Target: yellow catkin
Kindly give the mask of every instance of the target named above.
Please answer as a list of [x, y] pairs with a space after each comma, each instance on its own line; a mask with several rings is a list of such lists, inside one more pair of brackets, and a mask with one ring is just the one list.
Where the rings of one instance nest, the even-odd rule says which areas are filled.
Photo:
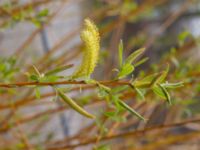
[[94, 69], [96, 66], [98, 60], [100, 45], [100, 38], [98, 30], [96, 26], [93, 22], [88, 19], [85, 19], [84, 22], [84, 27], [82, 31], [81, 32], [81, 37], [80, 35], [82, 42], [83, 40], [84, 45], [83, 58], [81, 64], [77, 70], [73, 73], [72, 78], [86, 77], [90, 77], [90, 76], [94, 70]]

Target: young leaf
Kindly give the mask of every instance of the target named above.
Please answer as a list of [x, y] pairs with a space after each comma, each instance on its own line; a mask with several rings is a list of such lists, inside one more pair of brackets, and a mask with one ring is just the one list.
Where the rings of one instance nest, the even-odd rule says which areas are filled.
[[33, 65], [32, 66], [36, 74], [40, 77], [41, 77], [41, 75], [38, 69]]
[[93, 149], [96, 150], [111, 150], [109, 146], [107, 145], [101, 145], [95, 148]]
[[48, 15], [49, 11], [48, 9], [44, 9], [40, 11], [37, 15], [39, 17], [44, 17]]
[[126, 90], [127, 90], [128, 86], [126, 84], [125, 86], [121, 86], [117, 87], [111, 89], [111, 93], [114, 94], [121, 93]]
[[135, 89], [137, 93], [143, 101], [145, 98], [143, 93], [140, 89], [135, 87]]
[[158, 79], [157, 79], [156, 83], [162, 83], [167, 76], [167, 75], [169, 71], [169, 65], [167, 63], [167, 67], [165, 71], [164, 70]]
[[163, 87], [171, 89], [178, 88], [184, 86], [183, 82], [173, 83], [169, 83], [167, 82], [160, 85], [164, 86]]
[[39, 87], [35, 87], [35, 95], [37, 99], [40, 99], [41, 95], [40, 92]]
[[30, 79], [34, 81], [39, 81], [39, 77], [36, 75], [33, 74], [29, 76]]
[[162, 83], [167, 76], [169, 70], [169, 66], [166, 67], [168, 68], [164, 71], [163, 71], [155, 76], [156, 77], [152, 79], [154, 80], [152, 80], [150, 86], [151, 84], [151, 88], [152, 87], [158, 84]]
[[170, 95], [166, 89], [167, 88], [163, 87], [160, 83], [159, 86], [165, 95], [165, 96], [167, 100], [170, 105], [172, 104]]
[[132, 64], [133, 61], [145, 51], [145, 48], [141, 48], [137, 50], [130, 55], [128, 55], [130, 56], [126, 59], [124, 64]]
[[119, 71], [117, 78], [118, 76], [118, 79], [124, 78], [125, 77], [134, 71], [134, 66], [130, 64], [126, 64], [124, 65], [123, 65], [120, 71], [120, 73]]
[[134, 115], [138, 117], [140, 119], [144, 121], [147, 120], [143, 117], [133, 109], [131, 107], [122, 101], [120, 100], [117, 102], [124, 108]]
[[56, 82], [59, 78], [59, 76], [51, 75], [49, 76], [43, 76], [40, 80], [40, 82]]
[[155, 76], [151, 82], [150, 85], [152, 87], [160, 83], [161, 79], [163, 76], [164, 73], [165, 75], [165, 72], [160, 72], [162, 73], [159, 73], [156, 75]]
[[132, 84], [136, 87], [141, 87], [148, 86], [149, 88], [149, 84], [150, 85], [154, 82], [155, 78], [160, 74], [158, 73], [153, 73], [155, 74], [151, 74], [147, 76], [140, 80], [135, 80]]
[[139, 88], [135, 87], [135, 86], [132, 82], [131, 84], [131, 88], [135, 90], [138, 95], [139, 95], [142, 100], [146, 99], [145, 98], [143, 93]]
[[104, 85], [97, 82], [98, 87], [106, 92], [106, 93], [110, 93], [111, 89], [108, 87]]
[[144, 58], [136, 63], [135, 62], [134, 67], [136, 67], [146, 62], [149, 58], [147, 57], [145, 58]]
[[166, 97], [162, 89], [157, 85], [156, 85], [152, 87], [152, 89], [155, 94], [163, 99], [166, 99]]
[[91, 114], [90, 114], [81, 107], [74, 102], [71, 98], [66, 95], [59, 89], [57, 89], [58, 93], [58, 94], [68, 105], [79, 113], [86, 117], [94, 119], [96, 117], [94, 116]]
[[118, 47], [118, 53], [119, 65], [120, 69], [122, 67], [123, 59], [123, 42], [121, 39]]

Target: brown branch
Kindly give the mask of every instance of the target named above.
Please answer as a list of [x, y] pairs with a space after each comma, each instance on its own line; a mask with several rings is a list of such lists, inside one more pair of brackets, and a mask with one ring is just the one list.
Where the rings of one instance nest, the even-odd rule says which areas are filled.
[[[41, 1], [37, 1], [33, 2], [35, 1], [28, 3], [27, 3], [23, 5], [17, 7], [13, 7], [13, 8], [8, 11], [10, 12], [8, 12], [2, 7], [0, 7], [0, 16], [7, 16], [13, 14], [15, 14], [21, 11], [22, 10], [30, 9], [30, 7], [36, 8], [37, 7], [50, 3], [54, 2], [50, 0], [39, 0]], [[65, 1], [67, 0], [63, 0], [61, 1]]]
[[[60, 106], [56, 108], [49, 109], [42, 112], [37, 113], [29, 115], [25, 116], [27, 117], [21, 118], [17, 121], [20, 122], [21, 125], [25, 123], [27, 123], [34, 120], [35, 119], [37, 119], [42, 116], [47, 115], [52, 115], [52, 114], [54, 115], [60, 112], [67, 110], [69, 107], [65, 105], [66, 106]], [[7, 122], [2, 125], [2, 128], [0, 128], [0, 133], [3, 132], [7, 132], [9, 129], [13, 128], [16, 123], [16, 121], [12, 122], [7, 123], [9, 122]], [[105, 104], [105, 101], [101, 101], [98, 99], [97, 98], [94, 102], [83, 106], [88, 106], [86, 107], [93, 106], [94, 108], [94, 105], [101, 105]], [[121, 98], [122, 99], [133, 97], [135, 94], [131, 92], [132, 93], [128, 93], [128, 92], [124, 94]], [[11, 124], [14, 126], [9, 126], [9, 124]], [[16, 108], [16, 103], [15, 106]]]
[[[51, 82], [24, 82], [8, 83], [0, 83], [0, 87], [5, 88], [14, 88], [28, 86], [34, 86], [32, 85], [41, 86], [46, 86], [61, 85], [71, 84], [71, 85], [75, 84], [73, 85], [85, 85], [89, 83], [86, 83], [86, 82], [82, 80], [83, 81], [73, 81], [67, 80], [69, 81], [65, 81]], [[128, 81], [99, 81], [99, 83], [107, 86], [111, 86], [124, 85], [129, 85], [132, 83]], [[148, 86], [145, 84], [143, 85], [141, 86]], [[93, 85], [95, 84], [91, 84], [89, 85]]]
[[[199, 117], [198, 119], [188, 120], [177, 123], [162, 125], [146, 128], [145, 129], [128, 132], [116, 134], [109, 136], [107, 136], [103, 137], [100, 141], [112, 140], [112, 139], [121, 138], [137, 136], [144, 134], [147, 132], [158, 130], [171, 128], [176, 127], [182, 126], [187, 124], [190, 123], [195, 123], [200, 122], [200, 121]], [[51, 147], [53, 148], [50, 148], [50, 147], [46, 149], [53, 150], [55, 150], [65, 148], [73, 148], [82, 146], [95, 143], [96, 142], [96, 138], [92, 138], [86, 141], [80, 142], [82, 143], [67, 145], [62, 147], [56, 148]]]

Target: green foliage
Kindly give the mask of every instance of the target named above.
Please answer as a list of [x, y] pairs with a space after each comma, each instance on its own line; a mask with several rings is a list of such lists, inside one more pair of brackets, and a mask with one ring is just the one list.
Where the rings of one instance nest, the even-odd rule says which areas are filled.
[[19, 71], [19, 68], [16, 67], [16, 59], [13, 57], [9, 57], [11, 58], [0, 58], [0, 81], [6, 82], [10, 82], [14, 79], [14, 75]]
[[124, 64], [120, 70], [117, 76], [118, 79], [121, 79], [132, 73], [134, 70], [134, 66], [130, 64]]
[[111, 150], [109, 146], [107, 145], [101, 145], [96, 148], [93, 149], [95, 150]]
[[133, 109], [128, 105], [122, 101], [120, 100], [118, 101], [121, 106], [131, 113], [135, 116], [144, 121], [147, 120], [143, 117]]
[[183, 45], [186, 39], [190, 36], [191, 36], [190, 32], [186, 31], [181, 32], [178, 36], [179, 44], [182, 45]]
[[26, 9], [21, 9], [18, 11], [13, 11], [13, 7], [14, 9], [18, 4], [20, 2], [16, 2], [18, 3], [14, 5], [12, 4], [7, 2], [6, 4], [5, 2], [1, 8], [4, 11], [2, 12], [7, 12], [9, 19], [8, 21], [4, 22], [4, 26], [3, 24], [2, 28], [6, 28], [15, 26], [17, 23], [26, 21], [29, 22], [33, 23], [36, 27], [40, 27], [42, 23], [46, 21], [46, 19], [49, 14], [49, 10], [46, 8], [43, 9], [39, 11], [34, 11], [34, 10], [31, 6], [24, 8]]
[[123, 44], [121, 39], [119, 46], [118, 47], [118, 56], [119, 66], [120, 70], [116, 69], [114, 70], [118, 71], [117, 79], [121, 79], [126, 77], [132, 73], [134, 71], [135, 67], [140, 65], [146, 61], [148, 59], [143, 59], [135, 64], [132, 63], [146, 50], [143, 48], [139, 49], [134, 52], [125, 59], [125, 61], [123, 61]]
[[36, 87], [35, 90], [35, 94], [37, 99], [40, 99], [41, 95], [39, 87]]
[[118, 57], [119, 63], [119, 67], [122, 67], [123, 59], [123, 42], [121, 39], [118, 47]]
[[69, 97], [63, 93], [63, 91], [58, 88], [55, 89], [58, 91], [58, 95], [73, 109], [82, 115], [89, 118], [93, 118], [92, 119], [96, 117], [92, 115], [87, 112], [82, 108], [73, 101], [75, 100], [73, 100]]

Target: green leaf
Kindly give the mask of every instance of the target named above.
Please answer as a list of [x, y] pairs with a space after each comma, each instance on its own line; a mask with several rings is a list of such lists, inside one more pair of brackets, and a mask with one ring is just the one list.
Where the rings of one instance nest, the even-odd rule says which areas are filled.
[[40, 91], [39, 87], [35, 87], [35, 95], [37, 99], [40, 99], [41, 97]]
[[6, 69], [6, 65], [3, 63], [1, 63], [0, 66], [0, 71], [2, 72]]
[[145, 58], [144, 58], [133, 65], [136, 67], [146, 62], [149, 58], [147, 57]]
[[166, 82], [167, 83], [162, 83], [161, 85], [166, 88], [173, 89], [177, 88], [182, 87], [184, 86], [183, 82], [174, 83], [170, 83]]
[[178, 35], [179, 43], [182, 45], [187, 37], [191, 34], [189, 33], [191, 32], [185, 31], [183, 32]]
[[119, 71], [117, 78], [118, 76], [118, 79], [124, 78], [125, 77], [134, 71], [134, 66], [130, 64], [126, 64], [124, 65], [123, 65], [120, 71], [120, 73]]
[[44, 77], [40, 78], [40, 82], [56, 82], [59, 78], [59, 76], [55, 76], [51, 75], [52, 76], [42, 76]]
[[106, 91], [108, 93], [110, 93], [111, 89], [108, 87], [104, 85], [100, 84], [99, 83], [99, 87]]
[[126, 59], [124, 64], [132, 64], [134, 60], [140, 56], [145, 50], [145, 48], [140, 48], [142, 49], [139, 49], [134, 52], [130, 55], [129, 55], [127, 59]]
[[162, 73], [158, 79], [157, 79], [156, 83], [162, 83], [165, 79], [166, 78], [169, 71], [169, 65], [167, 64], [166, 70], [162, 72]]
[[82, 115], [86, 117], [94, 119], [96, 117], [86, 111], [81, 107], [75, 103], [72, 99], [63, 93], [60, 89], [56, 88], [58, 92], [58, 94], [70, 107]]
[[155, 94], [163, 99], [167, 98], [165, 96], [165, 95], [159, 86], [156, 85], [152, 87], [152, 89]]
[[33, 65], [32, 66], [36, 74], [40, 77], [41, 77], [41, 75], [38, 69]]
[[135, 86], [132, 82], [131, 84], [131, 88], [136, 91], [136, 92], [140, 97], [143, 101], [145, 98], [143, 93], [139, 88], [135, 87]]
[[155, 79], [159, 74], [160, 73], [153, 73], [155, 74], [151, 74], [147, 76], [140, 80], [136, 80], [132, 83], [134, 86], [135, 87], [139, 87], [148, 86], [148, 88], [150, 84], [152, 84]]
[[117, 113], [121, 111], [123, 111], [123, 107], [119, 104], [119, 100], [121, 100], [119, 98], [120, 94], [113, 94], [112, 96], [111, 94], [111, 99], [114, 105], [115, 105], [116, 111]]
[[118, 47], [118, 53], [119, 67], [121, 68], [122, 67], [123, 59], [123, 42], [121, 39]]
[[120, 115], [118, 111], [112, 111], [110, 112], [104, 112], [104, 115], [108, 117], [110, 117], [108, 118], [118, 122], [124, 122], [126, 119], [122, 116]]
[[120, 105], [134, 115], [140, 119], [144, 121], [147, 120], [143, 117], [133, 109], [128, 105], [124, 102], [120, 100], [118, 101]]
[[170, 94], [168, 92], [165, 87], [163, 87], [160, 83], [159, 86], [163, 92], [167, 100], [170, 105], [172, 104]]
[[40, 11], [37, 15], [39, 17], [44, 17], [48, 15], [49, 14], [49, 10], [48, 9], [44, 9]]
[[156, 74], [152, 81], [151, 82], [151, 86], [153, 87], [155, 85], [159, 84], [163, 82], [167, 76], [169, 70], [169, 66], [168, 64], [166, 70], [161, 72], [161, 73]]
[[93, 149], [95, 150], [111, 150], [109, 146], [107, 145], [101, 145], [96, 148]]
[[104, 89], [103, 88], [99, 88], [98, 91], [98, 97], [103, 98], [107, 96], [108, 96], [108, 92]]
[[39, 19], [32, 18], [31, 21], [35, 26], [39, 28], [40, 26], [41, 28], [41, 21], [37, 20]]
[[127, 90], [128, 86], [126, 84], [125, 86], [121, 86], [117, 87], [111, 89], [111, 93], [114, 94], [116, 94], [124, 91]]
[[31, 74], [29, 78], [34, 81], [39, 81], [39, 77], [37, 75], [33, 74], [32, 75]]
[[143, 101], [145, 98], [143, 93], [140, 89], [135, 87], [135, 89], [137, 93]]
[[171, 99], [169, 94], [167, 90], [160, 84], [153, 86], [153, 88], [152, 89], [155, 94], [162, 98], [167, 100], [170, 105], [171, 103]]

